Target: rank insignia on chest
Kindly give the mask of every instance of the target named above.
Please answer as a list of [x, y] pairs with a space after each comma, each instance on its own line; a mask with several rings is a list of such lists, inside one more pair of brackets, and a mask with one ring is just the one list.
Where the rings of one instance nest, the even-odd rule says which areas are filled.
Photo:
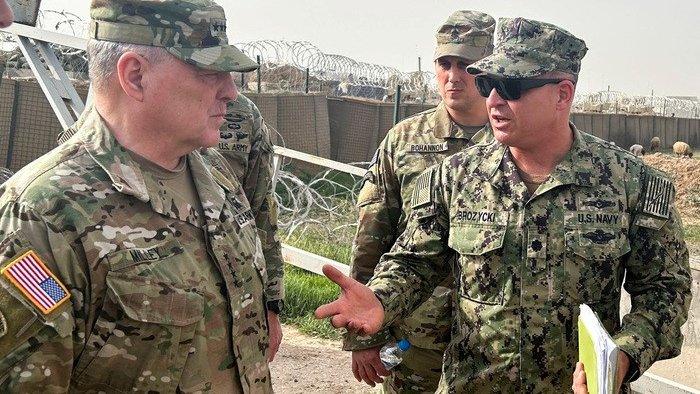
[[673, 185], [670, 180], [653, 174], [649, 174], [646, 179], [645, 189], [641, 204], [641, 211], [648, 214], [659, 217], [668, 219], [670, 216], [670, 206], [673, 196]]
[[2, 269], [2, 274], [34, 305], [44, 314], [48, 314], [70, 298], [70, 294], [61, 281], [49, 270], [36, 252], [30, 250], [18, 257]]

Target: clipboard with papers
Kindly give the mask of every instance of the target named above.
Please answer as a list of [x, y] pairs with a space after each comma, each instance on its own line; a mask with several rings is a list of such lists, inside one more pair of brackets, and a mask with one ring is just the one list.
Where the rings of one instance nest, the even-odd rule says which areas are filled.
[[578, 325], [579, 361], [583, 363], [586, 374], [587, 387], [590, 394], [613, 394], [616, 386], [617, 364], [619, 348], [615, 343], [593, 310], [587, 304], [581, 304]]

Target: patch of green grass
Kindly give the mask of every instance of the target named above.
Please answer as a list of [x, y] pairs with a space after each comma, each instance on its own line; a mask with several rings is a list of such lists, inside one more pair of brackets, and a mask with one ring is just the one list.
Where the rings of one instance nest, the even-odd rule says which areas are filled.
[[684, 237], [686, 242], [694, 244], [700, 244], [700, 225], [684, 225]]
[[289, 265], [285, 265], [285, 306], [281, 316], [283, 322], [293, 324], [302, 332], [307, 334], [325, 338], [338, 339], [341, 334], [330, 325], [327, 319], [323, 320], [316, 320], [313, 314], [316, 308], [321, 305], [335, 300], [340, 294], [339, 287], [326, 278]]
[[284, 320], [285, 324], [292, 324], [301, 332], [307, 335], [327, 339], [340, 339], [341, 337], [340, 331], [336, 329], [329, 323], [327, 319], [323, 320], [318, 320], [312, 315], [307, 315], [305, 316], [301, 316]]
[[351, 251], [352, 247], [347, 243], [336, 243], [326, 235], [316, 232], [308, 231], [304, 234], [294, 233], [288, 238], [284, 239], [284, 243], [327, 258], [346, 264], [350, 264]]

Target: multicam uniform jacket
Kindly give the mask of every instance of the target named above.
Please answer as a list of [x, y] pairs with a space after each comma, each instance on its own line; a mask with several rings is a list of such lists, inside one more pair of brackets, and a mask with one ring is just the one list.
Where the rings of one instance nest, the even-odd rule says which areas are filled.
[[[191, 205], [178, 205], [150, 174], [142, 170], [116, 141], [95, 109], [89, 109], [79, 120], [76, 133], [68, 141], [24, 168], [3, 185], [0, 207], [0, 383], [2, 392], [117, 392], [128, 391], [171, 392], [180, 391], [271, 392], [270, 376], [266, 358], [268, 339], [263, 295], [265, 274], [261, 246], [250, 209], [241, 188], [232, 175], [213, 168], [211, 161], [225, 160], [213, 150], [191, 153], [187, 157], [205, 217], [201, 218]], [[19, 267], [28, 276], [23, 279], [9, 274]], [[38, 286], [47, 286], [42, 296]]]
[[[466, 131], [452, 121], [443, 102], [436, 107], [406, 119], [390, 130], [375, 154], [358, 197], [359, 217], [358, 229], [353, 245], [351, 276], [364, 284], [370, 279], [381, 256], [390, 250], [397, 238], [404, 230], [410, 208], [410, 201], [416, 179], [425, 169], [438, 163], [448, 156], [471, 144], [472, 139], [491, 138], [490, 130], [484, 129], [477, 133]], [[401, 321], [393, 335], [409, 339], [412, 345], [426, 349], [444, 350], [449, 340], [449, 330], [451, 319], [451, 291], [454, 281], [450, 279], [435, 289], [433, 296], [412, 314]], [[391, 334], [388, 330], [371, 337], [347, 336], [344, 345], [345, 350], [365, 349], [388, 342]]]
[[280, 242], [277, 233], [277, 204], [272, 186], [273, 171], [273, 146], [268, 129], [257, 106], [248, 98], [239, 94], [237, 100], [228, 102], [226, 120], [221, 129], [221, 138], [218, 148], [219, 152], [224, 156], [242, 185], [251, 207], [260, 236], [267, 268], [268, 278], [266, 293], [267, 300], [279, 300], [284, 298], [283, 273], [283, 261]]
[[[577, 355], [577, 319], [580, 303], [588, 304], [596, 311], [616, 342], [630, 357], [633, 365], [630, 379], [645, 371], [656, 360], [679, 355], [682, 338], [680, 327], [686, 319], [691, 296], [688, 252], [682, 237], [682, 225], [673, 204], [674, 188], [666, 175], [644, 165], [640, 160], [613, 145], [574, 129], [575, 140], [569, 154], [530, 197], [506, 148], [495, 140], [465, 149], [422, 174], [411, 202], [413, 209], [407, 228], [392, 250], [383, 259], [369, 284], [383, 303], [388, 323], [411, 311], [454, 268], [459, 296], [450, 342], [445, 355], [440, 392], [567, 392], [570, 388]], [[621, 285], [626, 275], [624, 286], [632, 300], [632, 310], [620, 323], [619, 308]], [[453, 254], [459, 258], [453, 268], [446, 263]]]

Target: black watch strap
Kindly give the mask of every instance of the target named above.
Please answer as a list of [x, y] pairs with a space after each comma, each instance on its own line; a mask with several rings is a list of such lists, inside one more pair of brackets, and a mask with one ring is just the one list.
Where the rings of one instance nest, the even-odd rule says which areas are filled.
[[280, 314], [283, 309], [284, 305], [284, 301], [282, 300], [275, 300], [271, 301], [267, 301], [267, 310], [268, 310], [277, 314]]

